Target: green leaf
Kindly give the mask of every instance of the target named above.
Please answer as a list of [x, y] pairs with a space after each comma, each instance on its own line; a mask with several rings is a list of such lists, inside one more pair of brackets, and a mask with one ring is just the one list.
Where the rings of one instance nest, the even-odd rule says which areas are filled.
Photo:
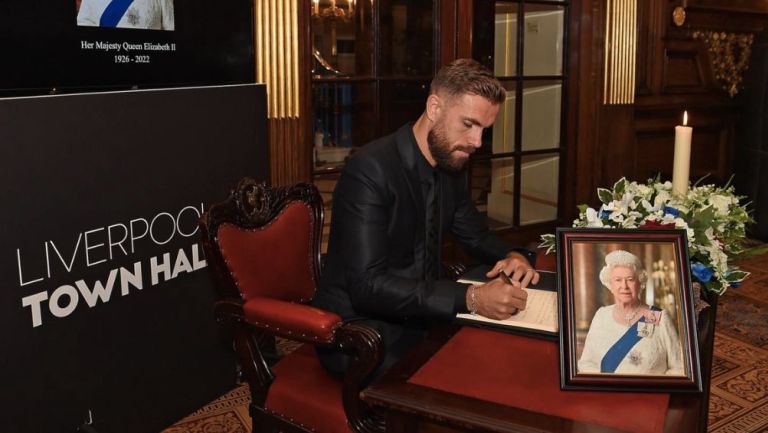
[[715, 210], [713, 206], [708, 206], [700, 211], [695, 217], [695, 219], [697, 226], [705, 228], [705, 229], [714, 225], [713, 222], [715, 218]]
[[546, 248], [546, 253], [549, 254], [556, 251], [556, 247], [555, 236], [554, 234], [544, 234], [540, 236], [542, 242], [537, 246], [540, 248]]
[[612, 192], [610, 190], [603, 188], [598, 188], [597, 192], [599, 198], [601, 202], [605, 204], [609, 204], [613, 201], [614, 197]]
[[626, 178], [623, 177], [620, 179], [614, 184], [613, 189], [617, 196], [621, 197], [624, 193], [626, 186], [627, 182]]
[[586, 212], [589, 207], [587, 204], [581, 204], [577, 206], [580, 214], [586, 214]]
[[726, 274], [725, 279], [730, 282], [738, 282], [743, 280], [748, 276], [751, 274], [748, 272], [743, 271], [739, 270], [734, 270]]

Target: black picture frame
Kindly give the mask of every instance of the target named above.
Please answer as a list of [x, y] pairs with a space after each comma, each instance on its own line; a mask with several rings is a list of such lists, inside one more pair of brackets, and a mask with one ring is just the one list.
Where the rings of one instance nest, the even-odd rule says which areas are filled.
[[686, 234], [685, 230], [635, 230], [584, 228], [559, 228], [556, 233], [558, 270], [561, 296], [559, 320], [561, 367], [561, 388], [566, 389], [618, 390], [660, 392], [702, 392], [702, 386], [699, 354]]

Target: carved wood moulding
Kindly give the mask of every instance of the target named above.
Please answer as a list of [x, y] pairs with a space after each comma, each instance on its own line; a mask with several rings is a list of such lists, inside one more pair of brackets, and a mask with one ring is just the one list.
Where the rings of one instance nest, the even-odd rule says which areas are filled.
[[721, 83], [723, 89], [732, 97], [738, 93], [742, 82], [744, 73], [748, 69], [751, 55], [751, 49], [755, 34], [708, 30], [695, 30], [692, 34], [693, 39], [702, 41], [707, 48], [714, 77]]

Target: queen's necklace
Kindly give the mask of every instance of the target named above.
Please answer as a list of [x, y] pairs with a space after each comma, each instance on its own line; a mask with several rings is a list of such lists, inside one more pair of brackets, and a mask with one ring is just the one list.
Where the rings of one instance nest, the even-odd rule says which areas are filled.
[[635, 318], [637, 314], [640, 309], [640, 306], [638, 306], [630, 313], [626, 313], [622, 316], [626, 322], [627, 326], [629, 326], [634, 318]]

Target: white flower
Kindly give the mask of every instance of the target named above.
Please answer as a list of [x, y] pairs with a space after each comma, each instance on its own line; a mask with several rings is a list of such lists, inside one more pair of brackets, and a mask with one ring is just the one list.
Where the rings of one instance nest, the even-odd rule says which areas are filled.
[[633, 182], [634, 185], [636, 185], [638, 194], [639, 195], [645, 198], [649, 197], [652, 193], [653, 189], [643, 184], [636, 184]]
[[659, 209], [663, 208], [664, 205], [670, 201], [671, 196], [669, 192], [664, 190], [660, 190], [662, 191], [659, 191], [655, 198], [654, 203], [654, 207], [655, 209]]
[[658, 209], [653, 206], [648, 200], [644, 198], [644, 199], [641, 200], [641, 204], [643, 208], [646, 212], [651, 213], [652, 213], [658, 210]]
[[599, 217], [597, 211], [592, 208], [587, 208], [585, 215], [587, 222], [587, 227], [602, 227], [604, 226], [602, 221]]
[[726, 196], [718, 194], [713, 194], [715, 195], [710, 196], [709, 201], [713, 205], [719, 216], [727, 216], [728, 214], [729, 207], [731, 203], [731, 197]]
[[[735, 195], [733, 187], [724, 188], [713, 185], [701, 185], [690, 188], [686, 195], [672, 194], [672, 184], [668, 181], [650, 180], [648, 185], [621, 179], [615, 185], [623, 185], [623, 192], [620, 199], [603, 204], [598, 210], [584, 206], [585, 210], [573, 223], [573, 227], [604, 227], [633, 229], [646, 222], [654, 222], [664, 225], [670, 225], [686, 231], [691, 262], [702, 263], [713, 270], [713, 278], [703, 286], [708, 290], [721, 294], [729, 287], [728, 275], [739, 271], [738, 279], [743, 279], [744, 272], [728, 264], [728, 253], [741, 251], [740, 242], [745, 236], [745, 224], [753, 221], [746, 207], [738, 205], [741, 198]], [[544, 235], [542, 245], [550, 250], [555, 248], [554, 235]], [[601, 189], [600, 200], [606, 200], [611, 195], [616, 198], [619, 192]], [[675, 213], [668, 213], [667, 208], [677, 209]], [[699, 231], [700, 239], [695, 236]]]
[[688, 228], [687, 222], [681, 218], [679, 217], [674, 217], [674, 219], [672, 220], [675, 224], [675, 227], [678, 228]]

